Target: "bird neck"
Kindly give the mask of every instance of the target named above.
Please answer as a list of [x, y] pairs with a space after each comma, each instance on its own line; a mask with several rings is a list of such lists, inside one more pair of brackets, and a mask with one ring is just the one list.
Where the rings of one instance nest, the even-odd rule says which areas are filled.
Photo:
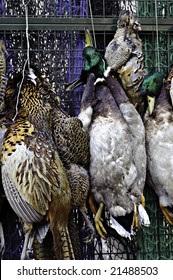
[[39, 93], [35, 92], [33, 94], [23, 95], [21, 92], [20, 105], [18, 116], [19, 118], [23, 118], [30, 121], [34, 126], [40, 129], [45, 128], [43, 127], [47, 128], [50, 116], [51, 107], [49, 103], [43, 102], [44, 101], [40, 98], [38, 98]]
[[161, 106], [162, 107], [166, 107], [171, 105], [172, 106], [170, 97], [170, 93], [166, 91], [165, 86], [163, 86], [161, 90], [161, 92], [156, 101], [156, 109], [160, 104]]
[[114, 34], [114, 38], [118, 44], [118, 42], [122, 42], [123, 39], [123, 42], [126, 36], [126, 28], [124, 27], [119, 27], [116, 31], [115, 36]]
[[129, 102], [128, 97], [127, 97], [125, 92], [118, 81], [117, 78], [116, 78], [109, 76], [108, 76], [106, 80], [107, 80], [107, 84], [110, 89], [111, 92], [118, 106], [122, 103], [126, 103]]
[[90, 74], [88, 78], [87, 83], [84, 90], [81, 101], [81, 107], [86, 107], [90, 105], [91, 106], [92, 106], [94, 95], [94, 91], [95, 89], [94, 84], [95, 80], [95, 76], [92, 72], [92, 74]]

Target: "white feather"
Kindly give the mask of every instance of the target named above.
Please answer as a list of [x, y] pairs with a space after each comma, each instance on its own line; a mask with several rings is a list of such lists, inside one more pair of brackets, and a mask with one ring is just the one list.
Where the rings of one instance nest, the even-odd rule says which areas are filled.
[[110, 214], [110, 218], [112, 223], [111, 227], [115, 229], [120, 236], [131, 239], [131, 234], [122, 227]]
[[31, 67], [29, 70], [29, 75], [28, 76], [30, 79], [34, 84], [35, 85], [36, 85], [36, 81], [37, 77], [35, 74], [33, 69]]
[[150, 221], [148, 215], [146, 211], [142, 205], [141, 203], [138, 207], [139, 218], [142, 225], [146, 226], [147, 227], [151, 226], [150, 225]]
[[92, 116], [93, 110], [91, 106], [88, 106], [87, 108], [80, 112], [80, 115], [79, 113], [78, 118], [82, 121], [84, 130], [87, 131], [89, 126], [91, 123]]

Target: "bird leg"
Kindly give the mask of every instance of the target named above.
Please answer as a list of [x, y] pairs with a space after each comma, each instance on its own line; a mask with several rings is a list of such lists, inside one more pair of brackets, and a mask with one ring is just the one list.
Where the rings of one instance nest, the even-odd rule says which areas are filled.
[[99, 206], [99, 208], [98, 210], [95, 204], [94, 199], [92, 195], [90, 195], [88, 201], [91, 211], [95, 214], [95, 218], [94, 219], [96, 228], [100, 236], [105, 239], [105, 234], [107, 234], [107, 232], [104, 227], [101, 220], [102, 220], [101, 215], [103, 210], [104, 204], [101, 202]]
[[160, 204], [160, 207], [163, 213], [166, 218], [167, 221], [172, 225], [173, 225], [173, 213], [171, 211], [170, 212], [168, 208], [163, 206]]
[[143, 194], [141, 196], [141, 203], [144, 208], [145, 206], [145, 198]]
[[97, 212], [97, 208], [95, 204], [94, 199], [92, 195], [90, 195], [88, 199], [88, 202], [91, 210], [95, 215]]
[[91, 222], [87, 216], [86, 211], [80, 208], [79, 211], [80, 209], [81, 214], [82, 214], [85, 221], [88, 227], [91, 231], [91, 237], [90, 238], [85, 240], [86, 243], [88, 243], [92, 242], [95, 235], [95, 231], [94, 227]]
[[137, 208], [136, 203], [134, 203], [134, 211], [132, 225], [132, 232], [135, 233], [138, 229], [139, 231], [140, 225], [139, 218]]
[[102, 238], [105, 239], [105, 234], [106, 236], [107, 232], [104, 227], [101, 220], [102, 220], [101, 216], [104, 206], [103, 202], [101, 202], [99, 206], [99, 209], [97, 211], [94, 219], [96, 228], [97, 231]]
[[21, 260], [23, 260], [30, 259], [29, 254], [31, 252], [34, 239], [35, 235], [35, 230], [33, 235], [32, 231], [33, 229], [33, 228], [32, 224], [26, 223], [24, 223], [24, 227], [25, 235], [24, 243], [21, 255]]

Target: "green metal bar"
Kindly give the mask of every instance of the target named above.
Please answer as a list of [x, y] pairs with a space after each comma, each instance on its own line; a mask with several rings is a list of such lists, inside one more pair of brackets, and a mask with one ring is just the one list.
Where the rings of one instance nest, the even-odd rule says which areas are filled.
[[[35, 18], [31, 17], [33, 18], [29, 18], [29, 30], [56, 30], [58, 31], [63, 30], [67, 31], [78, 30], [84, 30], [84, 27], [89, 26], [87, 27], [91, 28], [91, 19], [87, 18], [48, 18]], [[0, 18], [0, 30], [25, 30], [25, 18], [17, 18], [7, 17], [5, 18]], [[94, 23], [95, 31], [116, 31], [116, 18], [95, 18]], [[140, 20], [142, 27], [142, 31], [156, 31], [156, 25], [155, 18], [141, 18]], [[173, 31], [173, 23], [172, 18], [166, 18], [168, 19], [159, 18], [158, 23], [159, 31]]]

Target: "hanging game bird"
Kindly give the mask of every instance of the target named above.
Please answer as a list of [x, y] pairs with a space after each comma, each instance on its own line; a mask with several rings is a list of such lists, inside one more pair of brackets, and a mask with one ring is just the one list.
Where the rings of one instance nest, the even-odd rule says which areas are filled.
[[[5, 46], [2, 41], [1, 39], [0, 42], [0, 153], [1, 155], [2, 144], [5, 132], [7, 128], [7, 121], [5, 115], [6, 108], [5, 103], [5, 93], [7, 81], [6, 72], [6, 58], [5, 56], [7, 53]], [[1, 221], [0, 224], [0, 249], [1, 259], [2, 259], [4, 254], [5, 248], [5, 243], [3, 227]], [[3, 206], [5, 199], [5, 198], [2, 186], [2, 182], [0, 182], [0, 189], [1, 187], [0, 194], [0, 217], [2, 217]]]
[[42, 82], [42, 89], [48, 93], [49, 93], [49, 102], [51, 105], [51, 119], [52, 125], [51, 129], [53, 133], [53, 138], [56, 145], [57, 150], [65, 168], [67, 173], [68, 178], [70, 185], [72, 196], [72, 202], [73, 208], [78, 208], [82, 214], [87, 225], [91, 231], [93, 237], [94, 233], [94, 229], [86, 214], [87, 212], [86, 203], [89, 190], [90, 187], [88, 170], [89, 166], [90, 157], [89, 144], [89, 139], [88, 134], [84, 131], [82, 122], [76, 117], [71, 117], [65, 112], [61, 108], [58, 100], [56, 94], [51, 91], [49, 86]]
[[148, 109], [145, 115], [144, 120], [145, 127], [146, 131], [146, 140], [147, 162], [147, 181], [149, 186], [153, 188], [159, 198], [159, 202], [161, 209], [167, 220], [172, 226], [173, 222], [173, 179], [172, 175], [173, 165], [173, 112], [172, 97], [173, 73], [172, 68], [166, 81], [163, 83], [163, 76], [161, 73], [154, 71], [148, 74], [144, 80], [141, 89], [141, 94], [145, 95], [148, 101]]
[[119, 16], [119, 19], [117, 25], [117, 29], [113, 39], [106, 48], [105, 55], [105, 59], [108, 66], [107, 70], [105, 72], [106, 75], [111, 70], [118, 73], [118, 75], [120, 82], [124, 89], [131, 103], [133, 103], [142, 116], [143, 113], [143, 100], [139, 93], [139, 88], [143, 80], [147, 73], [146, 69], [144, 67], [144, 59], [142, 47], [142, 42], [137, 33], [141, 30], [140, 24], [136, 21], [136, 16], [132, 14], [128, 11], [122, 11]]
[[94, 73], [97, 80], [98, 79], [100, 80], [104, 79], [103, 72], [104, 74], [105, 68], [105, 61], [103, 60], [101, 55], [99, 51], [93, 46], [93, 42], [92, 37], [90, 32], [86, 27], [85, 30], [85, 47], [82, 55], [84, 63], [84, 67], [81, 72], [80, 78], [73, 81], [66, 86], [66, 90], [67, 92], [73, 90], [82, 84], [86, 84], [87, 83], [87, 79], [89, 75], [89, 73]]
[[5, 104], [4, 99], [6, 87], [7, 82], [6, 71], [6, 59], [5, 54], [7, 54], [7, 52], [5, 46], [2, 41], [1, 39], [0, 41], [0, 112], [3, 112], [5, 109]]
[[1, 159], [2, 169], [2, 178], [4, 190], [7, 198], [13, 209], [23, 222], [26, 230], [24, 246], [23, 252], [21, 258], [26, 258], [26, 252], [31, 235], [35, 228], [41, 233], [42, 227], [45, 231], [49, 226], [53, 236], [54, 248], [54, 252], [57, 259], [74, 259], [74, 255], [68, 230], [68, 220], [71, 209], [71, 194], [70, 187], [68, 182], [67, 175], [56, 149], [52, 136], [50, 126], [50, 121], [51, 107], [47, 100], [47, 95], [38, 90], [36, 77], [31, 69], [25, 75], [20, 92], [18, 92], [18, 86], [22, 79], [22, 73], [9, 80], [7, 87], [7, 97], [16, 98], [17, 94], [19, 98], [18, 110], [17, 115], [10, 127], [6, 131], [3, 143]]
[[[101, 236], [104, 237], [106, 233], [101, 221], [101, 214], [105, 205], [111, 216], [112, 225], [121, 236], [128, 237], [142, 225], [149, 226], [149, 220], [148, 216], [142, 205], [143, 201], [143, 191], [145, 182], [146, 166], [145, 139], [145, 133], [143, 124], [139, 115], [132, 104], [128, 100], [117, 79], [110, 77], [106, 79], [107, 84], [98, 84], [94, 86], [95, 79], [93, 74], [90, 75], [82, 97], [81, 106], [81, 112], [78, 117], [82, 120], [85, 130], [88, 131], [90, 138], [90, 170], [91, 191], [99, 207], [95, 217], [95, 221], [96, 227]], [[126, 229], [118, 223], [119, 217], [125, 218], [131, 218], [128, 228]]]
[[[53, 134], [53, 139], [57, 150], [61, 160], [66, 170], [70, 186], [71, 191], [72, 205], [72, 209], [78, 208], [82, 214], [89, 228], [92, 232], [91, 239], [94, 233], [94, 228], [89, 220], [87, 216], [86, 201], [88, 193], [89, 187], [89, 177], [88, 173], [89, 157], [89, 139], [87, 133], [85, 133], [82, 127], [82, 122], [77, 118], [73, 117], [69, 117], [66, 112], [64, 112], [60, 106], [59, 99], [57, 95], [52, 91], [50, 83], [46, 82], [37, 69], [33, 70], [37, 81], [37, 87], [41, 93], [45, 96], [51, 107], [50, 121], [51, 125], [51, 130]], [[36, 259], [53, 259], [53, 255], [50, 249], [51, 248], [52, 238], [49, 232], [45, 234], [46, 236], [42, 242], [36, 240], [39, 238], [35, 238], [33, 246], [34, 254]], [[75, 256], [75, 259], [80, 259], [80, 243], [78, 237], [78, 233], [74, 222], [73, 211], [71, 210], [69, 217], [69, 221], [68, 226]]]

